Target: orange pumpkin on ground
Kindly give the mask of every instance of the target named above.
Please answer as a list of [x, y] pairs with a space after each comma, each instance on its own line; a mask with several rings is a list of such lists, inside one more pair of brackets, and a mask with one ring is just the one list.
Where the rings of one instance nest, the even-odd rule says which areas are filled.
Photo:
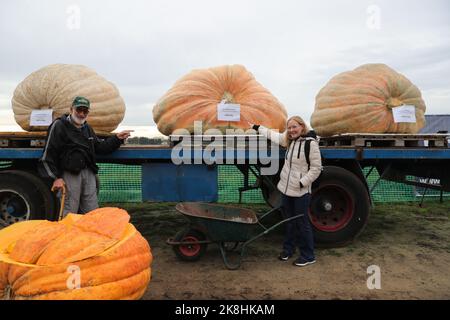
[[70, 214], [57, 223], [44, 220], [33, 220], [16, 223], [0, 231], [0, 299], [92, 300], [105, 299], [139, 299], [145, 292], [151, 277], [152, 254], [148, 243], [129, 221], [129, 215], [125, 210], [114, 208], [100, 208], [83, 215]]
[[[365, 64], [351, 71], [341, 73], [332, 78], [319, 92], [316, 97], [315, 109], [311, 117], [311, 125], [320, 136], [328, 136], [343, 133], [416, 133], [426, 124], [424, 115], [426, 108], [420, 90], [405, 77], [384, 64]], [[403, 105], [414, 105], [416, 122], [412, 123], [402, 122], [394, 123], [392, 108]]]
[[[220, 129], [224, 134], [226, 129], [249, 129], [248, 122], [261, 124], [267, 127], [285, 131], [287, 113], [284, 107], [271, 93], [255, 80], [254, 76], [241, 65], [227, 65], [206, 69], [194, 70], [177, 81], [173, 86], [156, 104], [153, 109], [153, 118], [160, 132], [166, 135], [171, 135], [176, 129], [186, 129], [194, 133], [194, 121], [202, 121], [202, 131], [213, 128]], [[217, 120], [217, 104], [222, 101], [227, 103], [240, 104], [240, 122], [222, 121]]]

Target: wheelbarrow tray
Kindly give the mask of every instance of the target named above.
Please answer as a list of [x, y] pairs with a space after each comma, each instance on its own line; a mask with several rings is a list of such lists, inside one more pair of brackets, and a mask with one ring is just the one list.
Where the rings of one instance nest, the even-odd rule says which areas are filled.
[[245, 242], [257, 234], [260, 229], [257, 216], [253, 210], [224, 205], [208, 203], [194, 202], [184, 202], [176, 204], [176, 210], [183, 214], [189, 220], [192, 227], [199, 230], [205, 234], [210, 241], [215, 242]]

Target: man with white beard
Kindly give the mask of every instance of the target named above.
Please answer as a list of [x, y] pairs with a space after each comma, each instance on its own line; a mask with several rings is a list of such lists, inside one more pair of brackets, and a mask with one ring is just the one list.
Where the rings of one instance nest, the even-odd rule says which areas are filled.
[[90, 109], [90, 101], [84, 97], [77, 96], [74, 100], [70, 109], [70, 113], [55, 119], [48, 129], [47, 138], [42, 157], [39, 162], [38, 169], [41, 176], [53, 179], [52, 191], [65, 187], [67, 192], [64, 204], [63, 217], [69, 213], [86, 213], [98, 207], [96, 175], [99, 169], [96, 163], [96, 154], [105, 154], [110, 153], [119, 148], [126, 138], [130, 137], [130, 130], [123, 131], [104, 140], [99, 139], [90, 125], [86, 122]]

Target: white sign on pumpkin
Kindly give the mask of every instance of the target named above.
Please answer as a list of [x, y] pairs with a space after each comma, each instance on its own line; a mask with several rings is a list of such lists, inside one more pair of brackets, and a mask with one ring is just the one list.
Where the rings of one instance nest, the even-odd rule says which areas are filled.
[[220, 102], [217, 106], [217, 119], [220, 121], [230, 121], [239, 122], [240, 120], [240, 104], [231, 104]]
[[416, 121], [415, 110], [415, 106], [413, 105], [403, 105], [401, 106], [392, 108], [393, 116], [395, 124], [396, 123], [415, 123]]
[[31, 112], [30, 119], [30, 126], [48, 126], [52, 123], [53, 119], [52, 117], [53, 113], [53, 109], [44, 109], [42, 110], [34, 110]]

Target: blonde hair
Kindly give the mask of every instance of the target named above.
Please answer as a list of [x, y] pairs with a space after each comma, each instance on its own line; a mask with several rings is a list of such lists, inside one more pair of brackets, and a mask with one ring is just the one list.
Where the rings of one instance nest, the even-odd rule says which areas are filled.
[[289, 148], [290, 145], [292, 141], [287, 133], [287, 124], [292, 120], [296, 121], [298, 123], [303, 126], [302, 132], [299, 134], [302, 136], [306, 135], [310, 129], [309, 128], [303, 119], [299, 116], [293, 116], [289, 118], [286, 123], [286, 134], [285, 136], [287, 148]]

